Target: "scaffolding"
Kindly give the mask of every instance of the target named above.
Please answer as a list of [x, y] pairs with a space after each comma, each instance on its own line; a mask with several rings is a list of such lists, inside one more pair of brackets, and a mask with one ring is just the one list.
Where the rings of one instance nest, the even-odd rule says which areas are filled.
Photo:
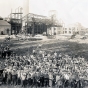
[[[45, 16], [35, 14], [31, 13], [28, 14], [22, 18], [22, 22], [24, 25], [24, 27], [23, 27], [25, 31], [25, 33], [29, 33], [33, 35], [38, 34], [43, 34], [45, 32], [47, 35], [47, 27], [49, 27], [53, 25], [52, 20]], [[59, 26], [61, 26], [60, 24]]]
[[11, 9], [11, 13], [8, 17], [9, 19], [9, 23], [11, 24], [11, 34], [17, 34], [21, 31], [22, 25], [22, 13], [23, 15], [22, 11], [22, 7], [19, 7], [15, 9], [15, 11], [14, 13]]
[[11, 34], [17, 34], [22, 32], [23, 30], [23, 33], [28, 34], [32, 34], [33, 37], [35, 34], [41, 34], [45, 33], [47, 36], [47, 28], [48, 28], [54, 25], [54, 26], [58, 26], [59, 27], [60, 26], [61, 28], [64, 24], [62, 23], [58, 23], [56, 22], [57, 20], [54, 21], [52, 16], [52, 18], [45, 16], [35, 14], [31, 13], [29, 13], [23, 17], [22, 18], [23, 11], [22, 13], [23, 8], [21, 7], [19, 7], [15, 9], [15, 11], [14, 13], [11, 9], [11, 14], [7, 17], [9, 18], [9, 22], [11, 25]]

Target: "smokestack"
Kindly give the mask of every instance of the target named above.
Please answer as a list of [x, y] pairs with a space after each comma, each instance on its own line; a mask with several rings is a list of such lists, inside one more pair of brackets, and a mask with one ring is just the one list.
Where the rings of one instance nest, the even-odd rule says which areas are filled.
[[23, 17], [29, 13], [29, 0], [23, 0]]
[[[22, 17], [26, 16], [29, 12], [29, 0], [23, 0], [23, 13]], [[25, 22], [26, 21], [22, 21], [22, 32], [24, 30]]]

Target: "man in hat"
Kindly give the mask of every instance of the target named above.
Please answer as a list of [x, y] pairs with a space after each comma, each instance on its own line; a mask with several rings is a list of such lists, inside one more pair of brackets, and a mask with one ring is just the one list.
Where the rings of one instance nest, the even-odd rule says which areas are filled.
[[23, 87], [27, 86], [25, 84], [26, 77], [26, 74], [23, 70], [21, 73], [21, 83], [22, 87]]
[[54, 56], [57, 60], [57, 52], [55, 50], [54, 55]]
[[39, 81], [40, 77], [40, 74], [39, 69], [37, 69], [35, 79], [36, 77], [36, 86], [40, 86], [40, 79]]
[[21, 83], [21, 67], [19, 67], [19, 69], [17, 71], [17, 84], [20, 85]]
[[12, 84], [15, 85], [17, 84], [17, 75], [16, 70], [17, 69], [13, 68], [12, 73]]
[[60, 58], [58, 59], [62, 59], [62, 54], [60, 53], [58, 57]]
[[2, 58], [5, 58], [6, 56], [6, 48], [4, 47], [2, 51]]
[[52, 87], [52, 86], [53, 82], [52, 84], [53, 80], [53, 73], [51, 72], [49, 72], [49, 86]]
[[40, 86], [43, 87], [44, 87], [44, 72], [43, 74], [41, 70], [40, 81]]
[[45, 87], [49, 86], [49, 76], [47, 72], [46, 71], [45, 69], [44, 78], [44, 85]]
[[32, 85], [31, 75], [30, 72], [28, 72], [27, 77], [27, 85], [30, 86]]
[[7, 73], [6, 69], [4, 69], [3, 74], [3, 83], [6, 84], [7, 78]]
[[61, 85], [62, 87], [62, 83], [61, 76], [62, 75], [58, 74], [56, 76], [56, 85], [57, 87], [61, 87], [62, 88]]
[[11, 84], [11, 76], [12, 76], [10, 71], [9, 73], [8, 71], [7, 76], [7, 85]]

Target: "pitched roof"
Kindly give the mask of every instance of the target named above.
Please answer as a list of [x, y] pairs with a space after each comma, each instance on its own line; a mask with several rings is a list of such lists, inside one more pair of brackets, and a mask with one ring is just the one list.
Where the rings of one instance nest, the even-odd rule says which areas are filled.
[[10, 26], [10, 25], [7, 21], [1, 20], [0, 21], [0, 25], [5, 26]]
[[0, 20], [4, 20], [3, 19], [0, 15]]

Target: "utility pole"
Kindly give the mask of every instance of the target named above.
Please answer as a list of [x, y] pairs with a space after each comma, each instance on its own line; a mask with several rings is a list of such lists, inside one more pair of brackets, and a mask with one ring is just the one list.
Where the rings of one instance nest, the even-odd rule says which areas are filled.
[[32, 19], [32, 36], [34, 36], [34, 16]]

